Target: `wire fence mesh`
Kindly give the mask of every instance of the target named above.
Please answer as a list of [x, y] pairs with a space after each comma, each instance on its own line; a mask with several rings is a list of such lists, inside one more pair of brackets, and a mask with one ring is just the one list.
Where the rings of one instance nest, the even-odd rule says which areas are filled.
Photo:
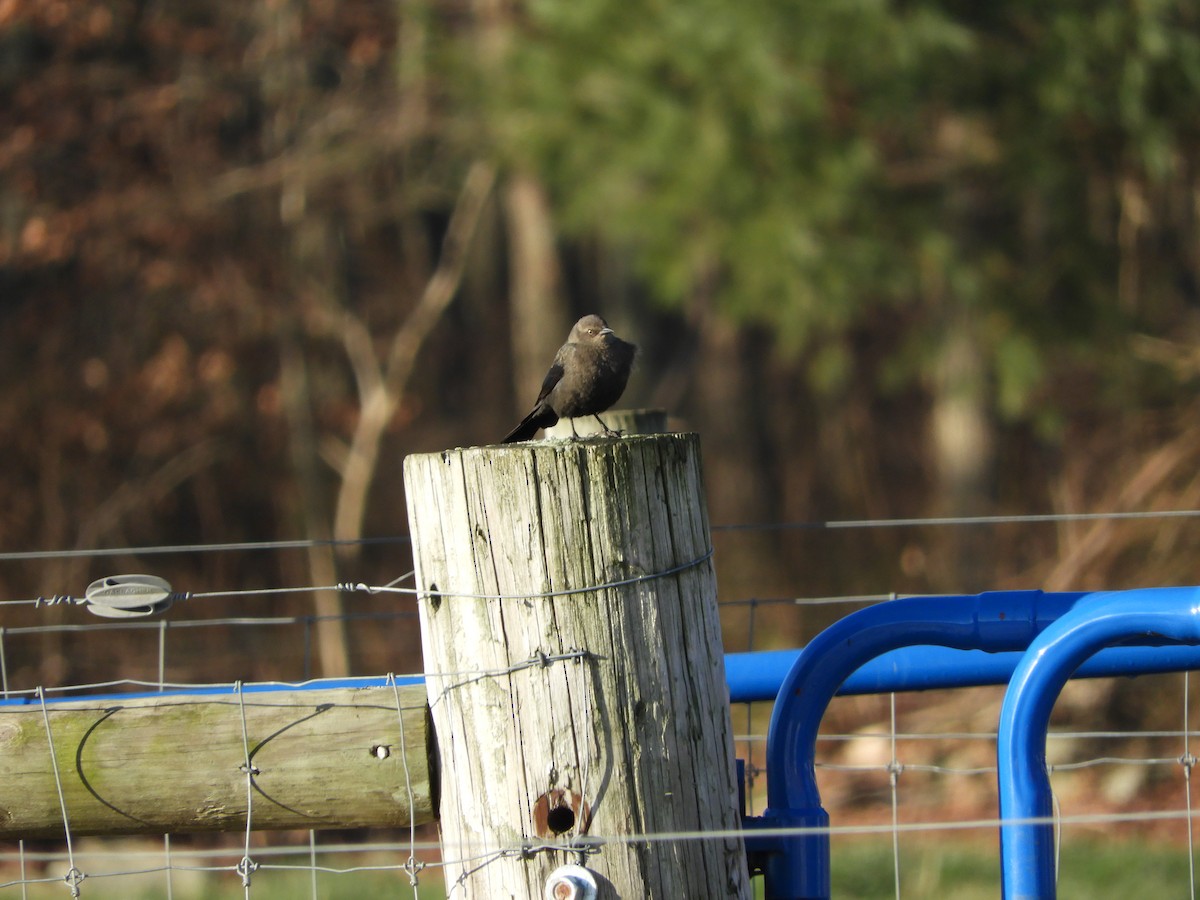
[[[253, 825], [255, 767], [248, 742], [244, 749], [247, 823], [235, 833], [103, 838], [71, 834], [69, 809], [63, 808], [64, 840], [29, 839], [0, 843], [0, 896], [225, 897], [454, 896], [439, 870], [454, 848], [440, 843], [435, 826], [382, 829], [255, 831]], [[308, 682], [314, 674], [314, 629], [322, 619], [304, 609], [304, 595], [326, 587], [279, 586], [188, 593], [161, 619], [94, 620], [68, 585], [46, 597], [0, 599], [0, 697], [38, 708], [51, 743], [54, 699], [112, 693], [189, 692], [214, 686], [200, 676], [223, 671], [240, 677], [218, 683], [240, 687], [243, 678], [290, 684]], [[887, 868], [884, 889], [834, 891], [841, 896], [929, 897], [930, 876], [921, 860], [930, 843], [961, 839], [996, 856], [996, 723], [1003, 687], [837, 698], [829, 709], [818, 746], [818, 770], [824, 806], [830, 811], [834, 855], [861, 842], [882, 842]], [[1188, 674], [1139, 677], [1136, 691], [1121, 693], [1108, 681], [1070, 683], [1060, 700], [1047, 751], [1056, 798], [1055, 823], [1061, 848], [1121, 834], [1175, 849], [1187, 868], [1178, 877], [1178, 893], [1195, 897], [1192, 779], [1199, 732]], [[783, 618], [816, 610], [817, 622], [900, 595], [885, 591], [831, 596], [723, 599], [727, 651], [773, 648]], [[384, 628], [407, 635], [405, 650], [419, 676], [414, 595], [402, 577], [376, 584], [333, 585], [357, 600], [344, 616], [346, 625], [372, 633]], [[714, 535], [773, 529], [857, 531], [887, 527], [985, 527], [1110, 519], [1200, 518], [1200, 511], [1180, 511], [1049, 516], [885, 520], [714, 528]], [[746, 761], [747, 813], [761, 812], [765, 795], [764, 744], [771, 703], [735, 704], [736, 754]], [[96, 553], [100, 558], [303, 549], [305, 541], [122, 549]], [[5, 565], [34, 564], [64, 555], [42, 551], [0, 555]], [[711, 839], [714, 835], [605, 836], [606, 840], [670, 841]], [[357, 674], [378, 676], [396, 667], [367, 653]], [[57, 659], [58, 683], [44, 683], [48, 653]], [[496, 847], [497, 854], [555, 849]], [[235, 616], [211, 603], [238, 603]], [[20, 791], [20, 783], [9, 777], [2, 791]], [[388, 538], [373, 544], [402, 545], [403, 539]]]

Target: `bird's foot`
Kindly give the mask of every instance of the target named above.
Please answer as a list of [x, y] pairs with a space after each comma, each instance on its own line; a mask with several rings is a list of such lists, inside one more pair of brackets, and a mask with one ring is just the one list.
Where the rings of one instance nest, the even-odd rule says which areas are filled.
[[603, 430], [603, 435], [610, 438], [623, 436], [623, 432], [610, 428], [598, 414], [594, 414], [594, 417]]

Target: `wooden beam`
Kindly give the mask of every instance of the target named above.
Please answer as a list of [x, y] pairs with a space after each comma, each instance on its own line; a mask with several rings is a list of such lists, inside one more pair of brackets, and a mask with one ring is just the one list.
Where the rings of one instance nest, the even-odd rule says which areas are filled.
[[[252, 829], [310, 829], [406, 825], [434, 820], [434, 795], [429, 766], [431, 734], [422, 685], [352, 689], [288, 690], [221, 695], [166, 694], [149, 698], [87, 700], [0, 707], [0, 839], [62, 837], [64, 803], [72, 834], [178, 833], [245, 829], [247, 810], [247, 746], [251, 765], [250, 815]], [[62, 786], [62, 802], [55, 778], [55, 763]]]
[[[463, 898], [541, 897], [552, 869], [582, 859], [596, 875], [601, 897], [750, 898], [738, 807], [731, 724], [697, 436], [674, 434], [460, 449], [407, 457], [405, 477], [421, 616], [426, 675], [442, 770], [441, 836], [446, 882]], [[637, 841], [637, 837], [690, 833], [694, 839]], [[717, 837], [695, 839], [695, 832], [723, 832]]]

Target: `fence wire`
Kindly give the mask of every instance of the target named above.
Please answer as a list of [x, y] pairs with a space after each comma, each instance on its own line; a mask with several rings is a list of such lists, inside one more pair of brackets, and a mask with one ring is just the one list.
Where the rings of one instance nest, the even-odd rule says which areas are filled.
[[[186, 619], [177, 607], [167, 620], [63, 621], [7, 626], [0, 617], [0, 697], [34, 704], [41, 715], [58, 790], [64, 838], [0, 842], [0, 897], [82, 896], [227, 897], [320, 897], [375, 893], [423, 900], [450, 892], [441, 870], [516, 854], [550, 853], [572, 862], [577, 847], [521, 842], [467, 858], [433, 826], [343, 831], [254, 831], [257, 769], [246, 723], [247, 696], [240, 681], [217, 684], [175, 676], [176, 646], [167, 636], [206, 628], [233, 635], [259, 629], [288, 636], [258, 643], [259, 649], [299, 642], [306, 650], [294, 680], [269, 683], [310, 685], [312, 629], [330, 617], [252, 613], [253, 602], [325, 590], [394, 598], [396, 610], [345, 612], [344, 621], [415, 627], [415, 592], [403, 574], [390, 582], [194, 592], [187, 599], [234, 598], [248, 602], [245, 615]], [[237, 833], [101, 838], [74, 834], [58, 771], [52, 699], [115, 692], [199, 690], [231, 686], [241, 715], [247, 821]], [[840, 841], [880, 838], [889, 842], [894, 897], [920, 897], [910, 859], [919, 841], [967, 832], [996, 839], [994, 731], [983, 728], [923, 728], [930, 698], [891, 694], [878, 698], [835, 699], [818, 744], [818, 768], [836, 856]], [[1196, 763], [1189, 674], [1149, 677], [1179, 694], [1179, 729], [1057, 729], [1049, 735], [1048, 760], [1057, 800], [1053, 820], [1059, 836], [1136, 831], [1172, 835], [1188, 858], [1187, 896], [1196, 897], [1191, 779]], [[13, 645], [63, 634], [101, 643], [120, 633], [152, 632], [156, 640], [155, 679], [112, 678], [54, 685], [14, 683]], [[953, 527], [1081, 521], [1200, 517], [1200, 510], [1133, 513], [882, 520], [715, 527], [714, 533], [757, 529], [830, 530], [893, 527]], [[910, 595], [885, 591], [867, 594], [725, 599], [722, 616], [739, 618], [746, 645], [726, 650], [761, 650], [764, 608], [857, 607]], [[747, 703], [734, 710], [736, 754], [746, 761], [746, 812], [753, 814], [765, 806], [765, 730], [770, 703]], [[302, 549], [314, 542], [288, 541], [0, 554], [0, 563], [35, 562], [52, 558]], [[606, 844], [728, 839], [725, 833], [666, 832], [647, 835], [603, 835]], [[50, 597], [0, 599], [0, 610], [84, 605], [66, 587]], [[496, 670], [412, 673], [443, 678], [495, 677]], [[387, 674], [384, 684], [392, 691], [404, 741], [399, 676]], [[972, 689], [983, 707], [998, 706], [999, 689]], [[1103, 789], [1096, 795], [1080, 790], [1072, 780], [1082, 778]], [[529, 662], [571, 664], [578, 652]], [[414, 784], [405, 765], [404, 790], [413, 809]], [[365, 543], [400, 544], [408, 539], [394, 536]], [[965, 805], [952, 799], [966, 790], [973, 800]]]

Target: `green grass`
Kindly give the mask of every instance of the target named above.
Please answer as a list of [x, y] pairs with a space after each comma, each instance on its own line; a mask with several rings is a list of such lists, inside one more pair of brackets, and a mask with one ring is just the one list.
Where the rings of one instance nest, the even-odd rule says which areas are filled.
[[[1190, 896], [1187, 850], [1139, 841], [1073, 841], [1063, 846], [1058, 892], [1058, 900], [1127, 900], [1134, 897], [1163, 898]], [[1000, 870], [997, 846], [980, 843], [955, 842], [909, 841], [901, 843], [900, 884], [902, 898], [928, 898], [953, 897], [957, 900], [994, 900], [1000, 895]], [[893, 900], [896, 896], [891, 844], [887, 841], [867, 843], [835, 842], [832, 857], [832, 896], [838, 900]]]
[[[1064, 845], [1058, 900], [1127, 900], [1131, 898], [1168, 898], [1189, 896], [1188, 852], [1142, 839], [1089, 841], [1075, 839]], [[1000, 894], [998, 850], [993, 843], [982, 841], [902, 840], [900, 874], [901, 897], [916, 900], [951, 897], [957, 900], [996, 900]], [[834, 840], [831, 879], [834, 900], [892, 900], [896, 897], [891, 844], [888, 840]], [[413, 893], [403, 872], [365, 872], [346, 874], [318, 873], [316, 897], [320, 900], [357, 900], [364, 897], [385, 897], [411, 900]], [[172, 876], [171, 900], [242, 900], [246, 896], [239, 877], [229, 872], [175, 871]], [[91, 900], [162, 900], [167, 897], [164, 873], [135, 876], [87, 878], [82, 887], [82, 896]], [[250, 896], [256, 900], [302, 900], [313, 897], [311, 874], [306, 869], [264, 868], [254, 874]], [[422, 872], [419, 900], [442, 900], [446, 897], [438, 871]], [[30, 900], [70, 896], [63, 882], [27, 886]], [[19, 887], [0, 890], [0, 899], [21, 896]], [[756, 897], [762, 897], [762, 879], [755, 879]]]
[[[203, 872], [181, 869], [172, 873], [169, 895], [165, 873], [87, 877], [81, 885], [81, 897], [87, 900], [164, 900], [169, 896], [173, 900], [244, 900], [246, 893], [239, 876], [231, 872]], [[396, 898], [400, 900], [413, 900], [413, 890], [404, 872], [317, 873], [315, 896], [320, 900], [361, 900], [365, 898]], [[254, 900], [303, 900], [314, 897], [312, 876], [309, 870], [298, 867], [293, 872], [290, 867], [261, 868], [252, 875], [250, 897]], [[418, 900], [445, 900], [446, 896], [440, 873], [423, 873], [420, 879]], [[27, 896], [32, 900], [69, 897], [69, 890], [61, 880], [52, 883], [27, 885]], [[0, 890], [0, 898], [22, 897], [19, 886]], [[7, 881], [6, 873], [0, 873], [0, 882]]]

